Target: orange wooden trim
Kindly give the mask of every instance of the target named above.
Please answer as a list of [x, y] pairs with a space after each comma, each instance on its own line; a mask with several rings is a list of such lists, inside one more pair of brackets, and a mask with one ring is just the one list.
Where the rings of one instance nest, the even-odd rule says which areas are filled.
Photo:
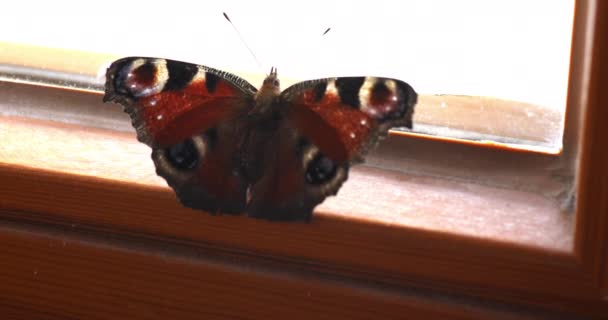
[[608, 1], [597, 1], [591, 62], [588, 98], [580, 142], [581, 148], [579, 176], [578, 204], [577, 213], [575, 246], [576, 254], [581, 258], [584, 270], [592, 277], [598, 288], [602, 289], [601, 295], [606, 296], [608, 292], [608, 226], [608, 148], [606, 144], [608, 136], [608, 126], [606, 122], [608, 118], [608, 92], [607, 88], [608, 80]]
[[562, 316], [528, 308], [514, 308], [500, 303], [451, 297], [434, 292], [415, 290], [404, 290], [367, 283], [358, 283], [320, 272], [279, 268], [272, 262], [256, 261], [240, 256], [216, 256], [204, 249], [133, 239], [111, 239], [99, 234], [76, 234], [68, 229], [50, 229], [33, 225], [8, 225], [0, 226], [0, 241], [4, 248], [0, 253], [1, 278], [0, 311], [4, 319], [261, 319], [401, 319], [405, 317], [419, 319], [524, 319], [553, 318]]

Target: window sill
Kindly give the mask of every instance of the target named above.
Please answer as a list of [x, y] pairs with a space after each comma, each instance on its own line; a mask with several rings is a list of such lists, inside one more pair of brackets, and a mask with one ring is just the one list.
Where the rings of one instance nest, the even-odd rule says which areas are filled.
[[[572, 248], [573, 214], [561, 213], [558, 201], [533, 192], [512, 190], [484, 185], [464, 180], [451, 180], [392, 170], [388, 170], [364, 165], [354, 167], [348, 180], [337, 197], [331, 197], [318, 207], [313, 224], [322, 225], [327, 218], [333, 221], [344, 219], [395, 229], [423, 229], [441, 233], [488, 239], [495, 241], [535, 247], [558, 252], [569, 252]], [[61, 175], [68, 179], [98, 179], [109, 185], [120, 184], [128, 186], [127, 190], [148, 190], [162, 196], [170, 207], [179, 206], [163, 179], [155, 175], [153, 165], [149, 158], [149, 148], [133, 139], [132, 134], [18, 118], [1, 118], [5, 128], [0, 134], [0, 141], [7, 141], [0, 156], [0, 163], [6, 170], [29, 171], [43, 170], [53, 174]], [[15, 204], [26, 203], [30, 195], [16, 191], [5, 190], [14, 197]], [[200, 219], [204, 214], [179, 208], [190, 213], [190, 218]], [[176, 226], [170, 236], [180, 236], [184, 226]], [[424, 156], [423, 146], [418, 146], [417, 150]], [[500, 174], [500, 168], [494, 167], [495, 175]], [[281, 224], [269, 224], [269, 226], [282, 228]], [[132, 207], [140, 206], [141, 202], [133, 202]], [[113, 202], [115, 197], [108, 197], [107, 202]], [[204, 233], [194, 230], [192, 235]], [[30, 208], [37, 212], [43, 208]], [[82, 211], [88, 211], [85, 205]], [[131, 210], [129, 205], [124, 210]], [[159, 211], [159, 218], [164, 216]], [[219, 217], [212, 220], [223, 220]]]
[[[396, 285], [414, 286], [527, 303], [537, 304], [536, 295], [557, 295], [564, 303], [584, 290], [579, 279], [566, 277], [577, 262], [572, 256], [573, 238], [573, 215], [561, 213], [558, 201], [530, 192], [512, 190], [365, 166], [358, 166], [339, 194], [319, 207], [311, 224], [274, 223], [233, 216], [213, 216], [181, 207], [163, 181], [155, 175], [147, 147], [139, 143], [128, 133], [5, 116], [0, 141], [4, 141], [0, 155], [0, 178], [11, 183], [0, 186], [3, 220], [60, 225], [76, 230], [96, 232], [181, 244], [236, 254], [244, 254], [356, 279]], [[559, 306], [571, 311], [572, 305]], [[471, 146], [454, 145], [465, 149]]]

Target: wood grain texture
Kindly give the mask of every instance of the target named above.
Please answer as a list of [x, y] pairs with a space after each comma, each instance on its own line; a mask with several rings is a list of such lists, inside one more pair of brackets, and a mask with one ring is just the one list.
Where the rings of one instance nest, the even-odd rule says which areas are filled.
[[0, 226], [0, 239], [4, 248], [0, 253], [0, 276], [2, 280], [0, 295], [0, 310], [4, 318], [73, 319], [332, 319], [418, 319], [423, 318], [450, 319], [550, 319], [557, 316], [524, 308], [516, 311], [499, 304], [490, 302], [478, 303], [433, 293], [358, 284], [309, 272], [296, 272], [247, 263], [247, 258], [213, 259], [203, 250], [183, 248], [150, 242], [125, 243], [118, 239], [104, 239], [91, 234], [81, 234], [76, 237], [67, 230], [44, 230], [31, 225], [23, 228], [13, 225], [8, 228]]

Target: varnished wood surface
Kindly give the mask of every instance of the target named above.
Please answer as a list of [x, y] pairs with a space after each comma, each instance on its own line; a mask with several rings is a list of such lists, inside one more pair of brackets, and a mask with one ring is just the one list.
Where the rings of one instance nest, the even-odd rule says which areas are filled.
[[248, 258], [238, 255], [219, 257], [204, 250], [149, 241], [134, 241], [92, 233], [74, 233], [66, 229], [46, 229], [31, 225], [5, 225], [0, 230], [0, 240], [4, 248], [0, 253], [0, 289], [0, 310], [4, 319], [289, 319], [495, 319], [548, 319], [570, 315], [550, 313], [524, 308], [513, 309], [490, 301], [473, 302], [432, 292], [398, 289], [371, 283], [363, 284], [304, 270], [278, 269], [267, 263], [251, 263]]
[[588, 93], [587, 111], [584, 115], [583, 128], [579, 143], [581, 149], [578, 200], [578, 212], [576, 224], [575, 253], [581, 261], [584, 272], [591, 276], [597, 285], [598, 293], [607, 302], [608, 295], [608, 129], [608, 1], [598, 1], [597, 17], [594, 26], [595, 31], [594, 36]]

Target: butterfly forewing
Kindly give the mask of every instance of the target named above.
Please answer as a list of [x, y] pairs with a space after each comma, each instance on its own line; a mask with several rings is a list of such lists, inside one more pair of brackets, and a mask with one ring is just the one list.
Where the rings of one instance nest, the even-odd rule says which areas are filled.
[[358, 162], [379, 138], [386, 136], [390, 128], [400, 126], [411, 128], [414, 106], [417, 101], [417, 95], [411, 86], [404, 82], [396, 79], [371, 77], [344, 77], [313, 80], [300, 83], [285, 90], [281, 96], [285, 103], [290, 106], [289, 119], [299, 131], [333, 160], [339, 162]]
[[122, 104], [131, 118], [140, 140], [149, 145], [157, 144], [169, 146], [217, 125], [220, 121], [237, 116], [253, 106], [253, 96], [257, 90], [251, 84], [234, 75], [204, 66], [164, 59], [136, 57], [130, 57], [114, 61], [107, 71], [105, 101], [114, 101]]
[[240, 125], [240, 120], [253, 106], [256, 89], [244, 80], [233, 75], [203, 66], [163, 59], [132, 57], [121, 59], [113, 63], [107, 72], [105, 101], [120, 102], [131, 118], [139, 139], [153, 148], [152, 157], [156, 166], [157, 174], [166, 179], [184, 205], [211, 212], [239, 213], [245, 211], [248, 182], [241, 174], [239, 154], [239, 146], [245, 134]]

